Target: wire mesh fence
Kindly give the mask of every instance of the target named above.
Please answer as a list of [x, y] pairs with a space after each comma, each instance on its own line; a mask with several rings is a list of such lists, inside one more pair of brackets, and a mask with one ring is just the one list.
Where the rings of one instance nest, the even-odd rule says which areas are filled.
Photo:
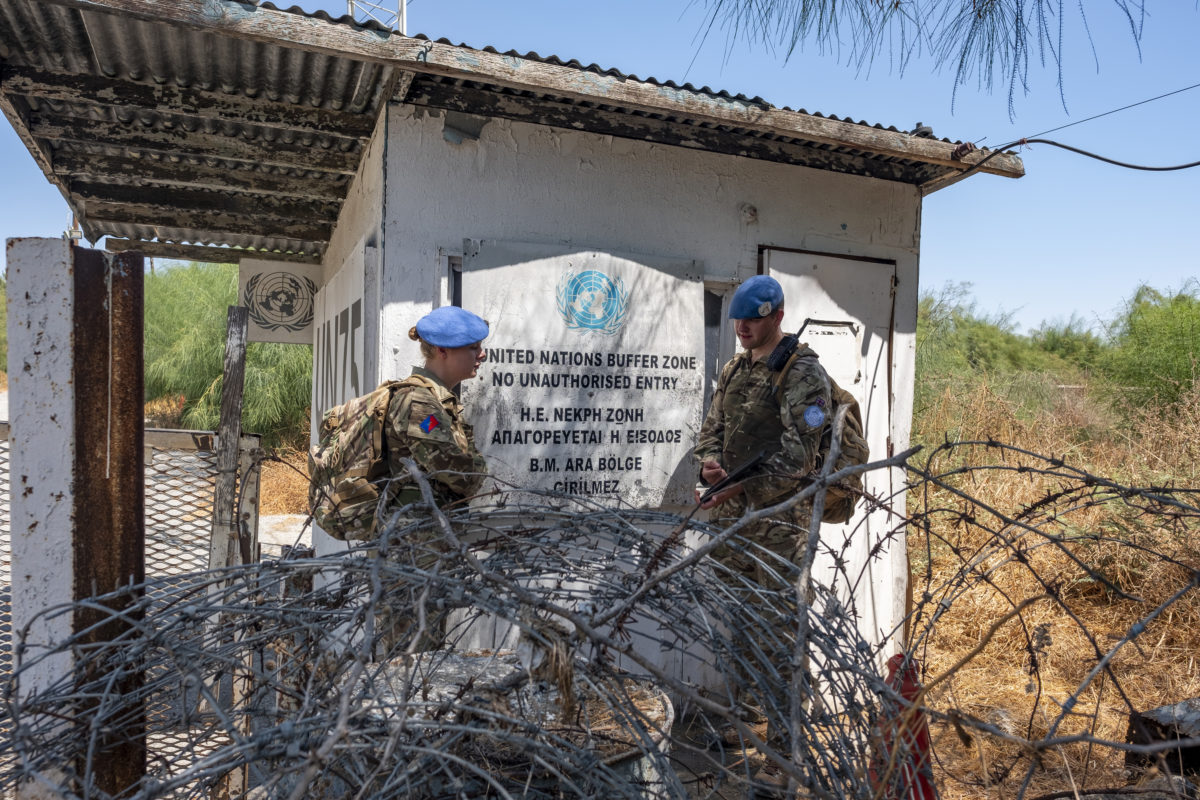
[[[199, 571], [132, 589], [118, 640], [83, 652], [76, 641], [27, 646], [4, 698], [15, 731], [0, 753], [7, 761], [0, 790], [35, 779], [50, 796], [203, 798], [218, 793], [257, 798], [344, 797], [744, 797], [766, 792], [825, 798], [932, 798], [934, 784], [944, 796], [1050, 796], [1066, 787], [1087, 798], [1089, 785], [1144, 798], [1149, 790], [1116, 781], [1135, 756], [1162, 767], [1188, 740], [1128, 741], [1130, 713], [1198, 688], [1194, 660], [1162, 657], [1174, 623], [1198, 618], [1197, 491], [1120, 483], [1049, 458], [991, 441], [949, 443], [906, 467], [910, 481], [898, 495], [867, 500], [894, 513], [886, 530], [856, 529], [842, 542], [795, 530], [796, 553], [775, 553], [751, 542], [752, 516], [725, 528], [663, 512], [604, 505], [580, 498], [499, 491], [474, 508], [443, 514], [428, 504], [397, 510], [379, 538], [336, 556], [300, 559], [295, 552], [243, 567]], [[866, 628], [865, 566], [845, 556], [864, 536], [875, 554], [905, 538], [913, 545], [913, 601], [903, 629]], [[146, 779], [115, 794], [96, 787], [105, 748], [145, 748]], [[22, 693], [22, 677], [65, 651], [90, 665], [37, 692]], [[980, 687], [970, 674], [998, 663], [1012, 684]], [[111, 692], [111, 675], [144, 675], [136, 691]], [[726, 565], [723, 546], [753, 561], [752, 575]], [[154, 749], [164, 737], [184, 744], [167, 758]], [[991, 484], [1025, 486], [1023, 492], [988, 493]]]
[[[145, 568], [149, 589], [146, 596], [154, 615], [183, 576], [207, 569], [209, 562], [214, 487], [217, 473], [214, 435], [210, 432], [148, 429], [145, 433]], [[8, 423], [0, 421], [0, 673], [7, 681], [12, 674], [13, 652], [11, 554]], [[257, 529], [257, 499], [258, 463], [261, 459], [260, 436], [249, 434], [242, 437], [240, 448], [242, 510], [249, 533]], [[154, 757], [171, 760], [190, 753], [190, 746], [176, 737], [158, 737], [151, 749]], [[161, 700], [148, 705], [146, 711], [152, 718], [162, 714], [167, 701]], [[7, 715], [0, 723], [0, 737], [12, 735]], [[8, 761], [0, 761], [0, 770], [10, 769]]]

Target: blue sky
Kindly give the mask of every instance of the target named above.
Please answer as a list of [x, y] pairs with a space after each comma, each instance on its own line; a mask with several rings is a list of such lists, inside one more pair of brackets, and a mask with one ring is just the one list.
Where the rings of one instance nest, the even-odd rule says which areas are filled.
[[[930, 59], [914, 59], [900, 75], [883, 53], [868, 71], [845, 63], [848, 53], [810, 45], [787, 60], [760, 44], [732, 43], [717, 29], [703, 39], [704, 9], [685, 0], [610, 0], [604, 4], [533, 0], [501, 4], [479, 0], [416, 0], [409, 5], [409, 31], [475, 46], [552, 54], [636, 74], [760, 96], [774, 104], [910, 129], [919, 121], [932, 127], [936, 136], [997, 146], [1200, 82], [1200, 62], [1195, 53], [1200, 14], [1195, 2], [1160, 3], [1147, 17], [1140, 52], [1114, 3], [1087, 4], [1097, 58], [1081, 29], [1076, 3], [1064, 3], [1072, 33], [1064, 40], [1066, 110], [1058, 92], [1055, 67], [1030, 66], [1029, 94], [1017, 94], [1011, 121], [1006, 83], [989, 94], [972, 83], [953, 92], [953, 72], [936, 72]], [[1142, 282], [1169, 291], [1200, 275], [1199, 168], [1163, 174], [1122, 169], [1041, 144], [1021, 149], [1028, 175], [1018, 181], [980, 174], [925, 198], [922, 229], [921, 286], [935, 291], [952, 282], [968, 282], [980, 313], [1007, 313], [1022, 331], [1075, 315], [1091, 326], [1113, 318]], [[1154, 166], [1200, 160], [1200, 87], [1045, 136], [1122, 161]], [[61, 235], [71, 219], [65, 202], [43, 176], [9, 125], [0, 125], [0, 162], [4, 178], [0, 195], [0, 237]], [[305, 10], [344, 14], [345, 0], [296, 0]]]

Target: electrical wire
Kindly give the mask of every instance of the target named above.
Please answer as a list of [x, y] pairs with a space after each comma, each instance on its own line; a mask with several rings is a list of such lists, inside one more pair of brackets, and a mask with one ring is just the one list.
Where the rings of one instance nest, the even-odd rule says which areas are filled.
[[1107, 111], [1034, 134], [1035, 137], [1039, 137], [1110, 115], [1177, 94], [1200, 87], [1200, 82], [1186, 87]]
[[[1176, 171], [1200, 166], [1200, 160], [1176, 165], [1158, 166], [1140, 165], [1121, 161], [1053, 140], [1040, 138], [1046, 134], [1055, 132], [1141, 105], [1168, 97], [1200, 87], [1200, 82], [1189, 86], [1117, 108], [1041, 132], [1030, 137], [1025, 137], [993, 149], [988, 154], [955, 177], [956, 182], [978, 170], [991, 159], [1015, 147], [1036, 144], [1044, 144], [1059, 148], [1113, 165], [1129, 169], [1158, 172]], [[967, 153], [974, 147], [968, 143], [958, 148], [968, 147]]]
[[[1140, 165], [1109, 158], [1087, 150], [1048, 139], [1036, 138], [1021, 138], [992, 150], [977, 162], [953, 177], [955, 182], [961, 180], [980, 169], [993, 158], [1015, 147], [1036, 144], [1044, 144], [1059, 148], [1113, 165], [1129, 169], [1157, 172], [1177, 171], [1200, 166], [1200, 160], [1176, 165], [1158, 166]], [[965, 145], [970, 148], [966, 152], [973, 150], [973, 145]], [[959, 145], [960, 150], [965, 146]]]

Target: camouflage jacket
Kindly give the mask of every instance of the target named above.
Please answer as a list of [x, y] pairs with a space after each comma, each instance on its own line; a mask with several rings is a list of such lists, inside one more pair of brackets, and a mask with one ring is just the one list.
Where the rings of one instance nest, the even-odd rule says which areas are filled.
[[[473, 428], [462, 419], [462, 408], [458, 398], [427, 369], [414, 367], [412, 375], [425, 381], [407, 379], [394, 392], [388, 409], [385, 433], [388, 451], [389, 472], [393, 476], [403, 476], [406, 472], [399, 460], [410, 457], [429, 478], [439, 507], [471, 496], [479, 490], [487, 474], [486, 462], [475, 447]], [[418, 487], [414, 483], [400, 488], [396, 503], [401, 506], [420, 498]]]
[[814, 352], [801, 343], [801, 354], [794, 362], [782, 381], [782, 402], [776, 400], [775, 375], [766, 365], [765, 358], [753, 363], [749, 352], [743, 351], [728, 362], [722, 371], [694, 453], [699, 463], [714, 459], [730, 472], [760, 452], [768, 456], [742, 484], [750, 507], [765, 507], [782, 501], [800, 488], [802, 478], [817, 469], [821, 439], [831, 402], [830, 383]]

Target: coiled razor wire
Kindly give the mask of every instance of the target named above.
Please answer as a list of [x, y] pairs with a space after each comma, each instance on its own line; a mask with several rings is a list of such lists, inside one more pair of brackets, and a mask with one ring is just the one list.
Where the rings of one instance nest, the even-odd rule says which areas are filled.
[[[333, 556], [282, 559], [144, 583], [85, 603], [108, 614], [109, 642], [91, 643], [88, 630], [64, 642], [36, 642], [18, 630], [14, 671], [2, 697], [13, 734], [0, 745], [0, 795], [36, 786], [45, 798], [381, 798], [746, 797], [774, 774], [805, 798], [909, 798], [930, 765], [914, 743], [916, 712], [979, 735], [1022, 738], [922, 695], [909, 699], [885, 673], [889, 655], [928, 648], [941, 614], [987, 582], [999, 564], [1036, 547], [1071, 548], [1060, 526], [1075, 511], [1113, 502], [1194, 532], [1199, 514], [1188, 491], [1131, 488], [1025, 453], [1057, 486], [1031, 506], [965, 521], [962, 503], [929, 503], [911, 517], [891, 510], [894, 524], [878, 534], [856, 529], [842, 541], [819, 544], [831, 568], [810, 584], [800, 567], [739, 536], [746, 520], [724, 529], [669, 513], [608, 506], [577, 498], [516, 492], [498, 494], [491, 505], [445, 513], [408, 507], [395, 514], [378, 539]], [[906, 643], [901, 630], [862, 635], [857, 605], [867, 571], [850, 567], [846, 552], [855, 537], [874, 536], [867, 549], [876, 554], [914, 527], [932, 533], [940, 516], [988, 530], [990, 543], [963, 555], [957, 576], [936, 585], [920, 575]], [[963, 466], [936, 473], [933, 457], [895, 497], [867, 498], [873, 508], [902, 509], [905, 491], [969, 500]], [[96, 779], [107, 758], [131, 750], [145, 754], [145, 778], [114, 790]], [[719, 541], [750, 555], [758, 568], [755, 581], [710, 557]], [[34, 678], [66, 656], [76, 666], [49, 686]], [[1197, 586], [1194, 563], [1169, 602], [1178, 602]], [[1127, 639], [1097, 652], [1095, 678]], [[1104, 576], [1077, 557], [1079, 575]], [[46, 610], [46, 617], [75, 613], [73, 606]], [[995, 442], [956, 446], [997, 448]]]

